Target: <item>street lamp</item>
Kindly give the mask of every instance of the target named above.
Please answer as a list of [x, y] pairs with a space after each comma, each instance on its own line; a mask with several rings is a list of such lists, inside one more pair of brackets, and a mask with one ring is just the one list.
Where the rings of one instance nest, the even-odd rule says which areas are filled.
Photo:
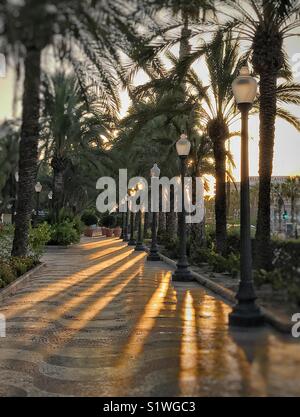
[[[157, 234], [157, 213], [155, 210], [152, 214], [152, 218], [151, 239], [152, 237], [151, 244], [150, 253], [148, 257], [147, 256], [147, 260], [152, 261], [159, 261], [160, 259], [159, 255], [158, 255]], [[160, 171], [160, 169], [156, 163], [155, 163], [151, 169], [150, 172], [150, 176], [154, 179], [159, 179]]]
[[40, 198], [40, 194], [42, 190], [42, 186], [40, 182], [37, 182], [35, 186], [36, 196], [37, 196], [36, 201], [36, 222], [37, 222], [39, 214], [39, 206]]
[[[143, 236], [142, 229], [143, 225], [144, 215], [142, 208], [139, 210], [138, 219], [138, 233], [137, 242], [136, 244], [135, 251], [144, 251], [146, 250], [144, 245], [143, 242]], [[142, 190], [144, 186], [142, 183], [138, 183], [137, 186], [137, 190]]]
[[[134, 217], [134, 213], [131, 209], [130, 216], [130, 238], [128, 242], [129, 247], [130, 246], [134, 246], [136, 245], [136, 241], [134, 238], [134, 221], [135, 215]], [[128, 193], [129, 197], [133, 197], [136, 193], [136, 189], [134, 188], [132, 188], [128, 190]]]
[[241, 132], [241, 175], [240, 198], [240, 239], [241, 243], [240, 272], [240, 280], [238, 292], [236, 296], [237, 302], [229, 316], [229, 324], [236, 326], [257, 326], [263, 324], [264, 318], [259, 307], [256, 304], [256, 296], [254, 288], [252, 273], [252, 257], [251, 246], [250, 223], [250, 207], [249, 184], [249, 169], [248, 146], [248, 115], [257, 93], [257, 83], [255, 79], [250, 76], [249, 70], [246, 66], [241, 68], [240, 74], [234, 81], [232, 85], [233, 92], [236, 102], [241, 113], [241, 121], [242, 125]]
[[189, 267], [187, 259], [186, 250], [186, 242], [187, 238], [186, 229], [186, 215], [184, 201], [185, 203], [185, 195], [184, 182], [186, 167], [186, 161], [190, 151], [191, 145], [185, 134], [181, 134], [180, 139], [176, 143], [176, 148], [180, 161], [181, 190], [182, 208], [179, 214], [179, 254], [179, 258], [176, 267], [176, 269], [172, 276], [173, 281], [191, 281], [193, 280]]
[[129, 218], [128, 207], [128, 195], [126, 195], [125, 199], [126, 207], [126, 211], [127, 212], [123, 213], [123, 223], [122, 238], [124, 242], [128, 242], [129, 241], [128, 234], [128, 222]]

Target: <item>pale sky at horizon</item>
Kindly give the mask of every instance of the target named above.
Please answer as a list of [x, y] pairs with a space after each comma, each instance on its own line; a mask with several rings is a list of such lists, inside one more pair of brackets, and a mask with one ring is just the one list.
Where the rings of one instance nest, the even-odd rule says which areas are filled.
[[[293, 175], [300, 174], [300, 132], [286, 122], [277, 118], [276, 127], [276, 134], [274, 154], [273, 173], [274, 176], [281, 175]], [[13, 81], [14, 77], [13, 69], [9, 68], [6, 78], [0, 78], [0, 123], [4, 120], [12, 117]], [[250, 140], [249, 147], [250, 169], [250, 176], [258, 175], [258, 153], [259, 123], [258, 116], [252, 116], [249, 123], [250, 133], [249, 131]], [[296, 38], [287, 39], [286, 46], [286, 50], [293, 66], [292, 58], [298, 53], [298, 63], [295, 81], [300, 82], [300, 51], [299, 40]], [[236, 166], [233, 173], [236, 180], [239, 180], [239, 171], [240, 147], [239, 138], [232, 138], [231, 145], [231, 150], [233, 154]], [[204, 84], [208, 85], [208, 79], [207, 70], [203, 62], [199, 61], [194, 68], [200, 74]], [[125, 91], [121, 91], [122, 108], [121, 115], [125, 114], [130, 104], [128, 95]], [[135, 78], [135, 85], [147, 82], [147, 78], [144, 73], [140, 71]], [[299, 106], [289, 106], [289, 110], [295, 115], [300, 118], [300, 110]], [[231, 127], [234, 131], [239, 129], [239, 121]], [[174, 51], [179, 50], [176, 47]]]

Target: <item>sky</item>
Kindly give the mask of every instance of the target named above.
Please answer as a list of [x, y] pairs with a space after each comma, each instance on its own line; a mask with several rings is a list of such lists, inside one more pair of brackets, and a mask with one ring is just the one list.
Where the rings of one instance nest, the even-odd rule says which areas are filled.
[[[300, 175], [300, 132], [284, 120], [277, 118], [273, 166], [273, 176], [280, 176]], [[257, 176], [259, 164], [259, 120], [258, 116], [251, 116], [249, 122], [249, 168], [251, 176]], [[290, 63], [293, 68], [294, 80], [300, 83], [300, 45], [299, 38], [292, 37], [286, 41], [285, 47]], [[233, 176], [238, 181], [240, 177], [240, 140], [238, 136], [231, 139], [231, 149], [236, 167], [233, 170]], [[199, 60], [194, 66], [194, 68], [202, 80], [204, 85], [208, 85], [209, 81], [208, 72], [204, 60]], [[130, 100], [126, 91], [121, 91], [122, 105], [122, 115], [125, 115], [130, 104]], [[137, 75], [134, 81], [135, 85], [143, 84], [149, 79], [141, 70]], [[300, 106], [293, 105], [285, 107], [296, 116], [300, 118]], [[240, 122], [239, 120], [232, 125], [231, 130], [237, 132], [240, 128]], [[178, 48], [174, 47], [172, 52], [178, 55]]]
[[[277, 118], [276, 127], [276, 132], [273, 167], [273, 175], [276, 176], [282, 175], [286, 176], [300, 174], [300, 132], [286, 122]], [[12, 117], [12, 109], [14, 69], [9, 67], [5, 78], [0, 78], [0, 123], [4, 120]], [[259, 140], [259, 123], [258, 116], [251, 116], [249, 123], [249, 135], [250, 139], [249, 148], [250, 176], [254, 176], [258, 175], [258, 162], [259, 156], [258, 148]], [[294, 69], [294, 80], [300, 83], [300, 45], [299, 38], [294, 37], [287, 40], [285, 46], [290, 62]], [[233, 170], [233, 174], [236, 180], [239, 181], [240, 159], [240, 139], [236, 137], [231, 140], [231, 149], [236, 166]], [[204, 61], [200, 61], [195, 64], [194, 69], [200, 74], [204, 84], [207, 85], [209, 81], [206, 67]], [[125, 90], [120, 92], [122, 104], [121, 115], [125, 115], [130, 103], [128, 95]], [[147, 77], [141, 70], [137, 75], [134, 81], [135, 86], [147, 82]], [[300, 118], [300, 106], [289, 106], [289, 110], [295, 115]], [[232, 126], [232, 130], [235, 131], [239, 129], [239, 121]], [[175, 48], [173, 52], [178, 52], [178, 48]]]

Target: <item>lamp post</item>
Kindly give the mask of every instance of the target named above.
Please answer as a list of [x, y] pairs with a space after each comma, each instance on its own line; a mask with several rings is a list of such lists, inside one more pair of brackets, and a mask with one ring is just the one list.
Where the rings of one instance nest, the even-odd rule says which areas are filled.
[[135, 247], [135, 251], [145, 251], [146, 249], [143, 243], [143, 233], [142, 231], [144, 218], [144, 214], [141, 208], [138, 215], [138, 233], [137, 242]]
[[37, 224], [39, 213], [39, 208], [40, 198], [40, 194], [42, 190], [42, 186], [40, 182], [37, 182], [35, 186], [36, 198], [36, 216], [35, 220]]
[[[139, 210], [138, 217], [138, 235], [136, 244], [135, 251], [145, 251], [146, 249], [143, 243], [143, 233], [142, 231], [144, 218], [144, 214], [142, 208]], [[143, 183], [138, 183], [136, 188], [138, 189], [136, 190], [142, 190], [143, 188]]]
[[176, 148], [180, 161], [181, 190], [182, 206], [181, 213], [179, 213], [179, 258], [176, 267], [176, 269], [172, 276], [172, 281], [184, 281], [186, 282], [194, 280], [189, 269], [189, 265], [187, 260], [186, 249], [186, 242], [187, 238], [186, 229], [186, 225], [185, 198], [184, 180], [186, 171], [186, 160], [188, 155], [190, 151], [191, 145], [185, 134], [182, 134], [180, 138], [176, 144]]
[[124, 227], [125, 223], [125, 214], [126, 213], [122, 212], [122, 229], [120, 237], [121, 240], [125, 239], [124, 238], [124, 229], [125, 225]]
[[126, 195], [126, 206], [127, 208], [126, 213], [122, 213], [124, 214], [123, 233], [123, 240], [124, 242], [128, 242], [129, 241], [128, 234], [128, 222], [129, 218], [128, 205], [128, 199]]
[[255, 304], [256, 296], [254, 288], [252, 272], [252, 257], [251, 246], [250, 223], [250, 206], [249, 183], [249, 169], [248, 146], [248, 116], [257, 92], [257, 81], [250, 75], [248, 67], [242, 67], [239, 75], [234, 81], [232, 85], [234, 96], [239, 109], [241, 113], [241, 121], [242, 125], [241, 132], [241, 178], [240, 201], [240, 239], [241, 243], [240, 272], [240, 280], [238, 292], [236, 296], [237, 303], [229, 316], [229, 324], [235, 326], [257, 326], [263, 324], [264, 318], [259, 307]]
[[126, 195], [124, 199], [124, 203], [126, 207], [126, 212], [122, 212], [122, 232], [120, 238], [124, 242], [128, 242], [129, 238], [128, 240], [128, 195]]
[[[158, 255], [157, 234], [157, 212], [153, 210], [152, 217], [151, 238], [151, 243], [150, 254], [148, 255], [147, 260], [152, 261], [159, 261], [160, 259], [159, 255]], [[159, 178], [160, 172], [160, 170], [157, 164], [155, 163], [151, 169], [150, 171], [150, 175], [154, 180]]]
[[53, 193], [52, 189], [51, 192], [50, 190], [48, 194], [49, 206], [49, 211], [51, 211], [52, 207]]
[[[128, 242], [129, 247], [130, 246], [134, 246], [136, 245], [136, 241], [134, 238], [134, 213], [131, 209], [130, 214], [130, 238]], [[136, 191], [136, 189], [134, 188], [130, 189], [129, 188], [128, 193], [129, 197], [133, 197], [135, 195]]]

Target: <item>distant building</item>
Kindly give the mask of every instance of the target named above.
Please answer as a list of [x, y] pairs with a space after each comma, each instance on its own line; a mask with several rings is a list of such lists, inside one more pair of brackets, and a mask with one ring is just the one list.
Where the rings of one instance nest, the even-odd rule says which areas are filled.
[[[278, 203], [280, 196], [271, 198], [271, 206], [270, 210], [271, 220], [271, 226], [272, 232], [277, 233], [286, 233], [292, 237], [294, 233], [293, 231], [300, 223], [300, 200], [299, 198], [295, 205], [294, 220], [294, 225], [292, 225], [291, 220], [291, 203], [290, 199], [283, 195], [281, 204]], [[250, 193], [251, 205], [250, 210], [251, 214], [252, 224], [255, 224], [257, 214], [258, 194], [259, 176], [250, 176], [249, 179]], [[271, 182], [273, 185], [278, 184], [284, 184], [289, 177], [290, 176], [272, 176]], [[237, 190], [240, 190], [240, 182], [235, 182]], [[235, 188], [231, 182], [230, 189], [233, 191]], [[285, 219], [283, 216], [286, 212]], [[256, 187], [256, 190], [253, 188]]]
[[[285, 182], [289, 177], [290, 176], [272, 176], [271, 180], [272, 184], [280, 184]], [[259, 176], [250, 176], [249, 179], [249, 186], [251, 187], [258, 186], [259, 182]], [[240, 188], [240, 182], [236, 182], [236, 185], [239, 190]]]

